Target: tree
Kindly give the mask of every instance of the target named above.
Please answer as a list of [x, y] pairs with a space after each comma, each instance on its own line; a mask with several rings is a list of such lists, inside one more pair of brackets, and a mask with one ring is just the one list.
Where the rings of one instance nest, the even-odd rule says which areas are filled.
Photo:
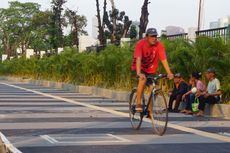
[[48, 49], [52, 49], [50, 38], [51, 34], [51, 29], [52, 29], [51, 25], [51, 21], [52, 15], [53, 15], [51, 11], [39, 11], [38, 13], [33, 16], [31, 20], [32, 20], [32, 25], [34, 29], [32, 38], [33, 38], [30, 44], [30, 46], [36, 51], [34, 52], [41, 51], [47, 51]]
[[63, 5], [64, 4], [66, 3], [66, 0], [52, 0], [51, 4], [52, 4], [53, 17], [52, 18], [52, 29], [51, 42], [53, 47], [56, 51], [57, 53], [57, 49], [58, 47], [62, 47], [64, 46], [63, 35], [64, 18], [62, 17]]
[[86, 35], [87, 35], [87, 33], [84, 29], [87, 25], [87, 20], [85, 16], [83, 15], [77, 15], [77, 11], [73, 11], [68, 9], [67, 11], [66, 9], [65, 16], [66, 16], [68, 20], [68, 24], [71, 26], [71, 30], [70, 37], [71, 35], [73, 42], [72, 40], [72, 45], [76, 45], [78, 49], [79, 47], [79, 36], [83, 34]]
[[129, 32], [129, 36], [132, 40], [133, 39], [137, 38], [137, 33], [136, 26], [134, 25], [132, 25]]
[[4, 51], [2, 52], [8, 55], [8, 59], [11, 56], [12, 52], [11, 48], [10, 39], [9, 37], [11, 32], [10, 29], [9, 24], [8, 24], [10, 19], [9, 14], [9, 10], [7, 9], [0, 9], [0, 20], [3, 22], [0, 22], [0, 35], [1, 39], [2, 47]]
[[0, 29], [2, 33], [2, 37], [3, 47], [9, 58], [11, 55], [15, 55], [15, 51], [17, 47], [20, 47], [22, 51], [23, 56], [24, 55], [26, 50], [29, 46], [30, 42], [31, 42], [33, 33], [32, 31], [34, 30], [31, 21], [32, 16], [38, 12], [39, 12], [40, 5], [36, 3], [22, 3], [15, 1], [11, 2], [9, 2], [11, 6], [7, 9], [1, 9], [0, 12], [0, 18], [1, 20]]
[[112, 7], [112, 10], [108, 12], [107, 10], [105, 14], [104, 15], [104, 21], [106, 26], [108, 30], [105, 30], [105, 35], [106, 37], [111, 39], [111, 43], [114, 44], [119, 44], [121, 38], [123, 38], [127, 37], [127, 34], [132, 23], [128, 16], [126, 16], [124, 11], [121, 11], [121, 12], [117, 9]]
[[112, 21], [112, 25], [111, 36], [111, 43], [115, 43], [116, 38], [115, 33], [116, 35], [116, 31], [117, 23], [116, 24], [117, 20], [118, 10], [116, 9], [115, 8], [114, 0], [110, 0], [112, 8], [111, 13], [110, 11], [110, 16]]
[[103, 42], [103, 35], [104, 31], [102, 27], [101, 17], [100, 13], [99, 0], [96, 0], [97, 15], [96, 15], [98, 23], [98, 34], [99, 32], [98, 38], [100, 42], [101, 45]]
[[96, 15], [98, 22], [98, 33], [99, 33], [98, 37], [100, 44], [101, 45], [105, 45], [106, 43], [105, 33], [104, 31], [105, 25], [105, 21], [104, 21], [106, 10], [107, 2], [108, 1], [104, 0], [103, 15], [103, 22], [101, 21], [100, 8], [99, 0], [96, 0], [97, 15]]
[[148, 19], [149, 14], [148, 9], [148, 4], [150, 3], [149, 0], [144, 0], [144, 3], [142, 7], [140, 20], [139, 31], [139, 38], [140, 40], [143, 36], [143, 33], [145, 33], [149, 20]]
[[[96, 0], [97, 14], [99, 35], [98, 38], [100, 42], [102, 45], [106, 43], [106, 39], [110, 39], [112, 44], [119, 44], [121, 38], [127, 37], [129, 29], [132, 23], [128, 16], [126, 16], [124, 11], [120, 12], [119, 11], [119, 10], [115, 8], [114, 0], [110, 0], [112, 8], [109, 12], [106, 10], [107, 2], [108, 1], [104, 0], [103, 15], [103, 20], [101, 20], [100, 10], [99, 5], [99, 0]], [[107, 30], [104, 29], [107, 28]]]

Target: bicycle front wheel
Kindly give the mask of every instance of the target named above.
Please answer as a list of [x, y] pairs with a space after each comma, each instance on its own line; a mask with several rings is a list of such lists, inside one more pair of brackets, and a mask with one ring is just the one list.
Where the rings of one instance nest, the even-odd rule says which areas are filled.
[[151, 113], [150, 118], [152, 122], [153, 129], [155, 133], [161, 136], [166, 132], [168, 120], [168, 113], [166, 100], [164, 94], [161, 90], [157, 90], [155, 94], [153, 99], [152, 110], [152, 115]]
[[132, 127], [137, 130], [139, 129], [142, 123], [143, 116], [142, 113], [136, 111], [137, 95], [137, 90], [135, 89], [133, 89], [130, 96], [129, 105], [129, 114]]

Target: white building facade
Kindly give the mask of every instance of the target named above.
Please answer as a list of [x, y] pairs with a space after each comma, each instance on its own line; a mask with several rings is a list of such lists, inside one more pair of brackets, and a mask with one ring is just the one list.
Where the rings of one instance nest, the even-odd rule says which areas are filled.
[[178, 26], [167, 26], [165, 30], [166, 30], [166, 35], [174, 35], [181, 34], [185, 33], [185, 30], [182, 28]]

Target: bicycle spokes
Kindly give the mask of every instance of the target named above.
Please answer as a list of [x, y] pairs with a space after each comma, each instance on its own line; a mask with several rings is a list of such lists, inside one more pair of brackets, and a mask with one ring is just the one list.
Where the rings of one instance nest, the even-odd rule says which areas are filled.
[[130, 96], [129, 107], [129, 112], [131, 123], [134, 129], [139, 129], [141, 125], [142, 121], [142, 119], [143, 117], [141, 112], [137, 112], [136, 109], [137, 100], [136, 95], [136, 90], [133, 90]]

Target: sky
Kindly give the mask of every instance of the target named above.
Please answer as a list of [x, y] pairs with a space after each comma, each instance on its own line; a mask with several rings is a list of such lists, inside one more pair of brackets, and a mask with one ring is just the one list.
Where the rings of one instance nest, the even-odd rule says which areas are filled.
[[[149, 9], [149, 22], [148, 27], [154, 27], [158, 29], [158, 31], [165, 29], [166, 26], [179, 26], [185, 29], [186, 32], [189, 27], [197, 27], [198, 10], [199, 0], [150, 0]], [[202, 29], [206, 29], [209, 27], [209, 23], [213, 21], [217, 21], [220, 17], [230, 16], [230, 0], [204, 0], [204, 11], [203, 24]], [[96, 9], [95, 0], [68, 0], [64, 7], [68, 7], [69, 9], [78, 10], [78, 13], [86, 16], [88, 21], [88, 25], [86, 28], [90, 36], [92, 32], [92, 19], [96, 14]], [[125, 11], [126, 13], [132, 21], [139, 21], [141, 13], [141, 7], [143, 4], [144, 0], [114, 0], [116, 8], [122, 11]], [[51, 0], [17, 0], [23, 2], [35, 2], [40, 4], [42, 10], [49, 9]], [[14, 1], [12, 0], [0, 0], [0, 8], [8, 8], [8, 1]], [[102, 9], [103, 0], [99, 0], [101, 4], [101, 13], [103, 8]], [[109, 0], [108, 1], [108, 9], [111, 8]]]

